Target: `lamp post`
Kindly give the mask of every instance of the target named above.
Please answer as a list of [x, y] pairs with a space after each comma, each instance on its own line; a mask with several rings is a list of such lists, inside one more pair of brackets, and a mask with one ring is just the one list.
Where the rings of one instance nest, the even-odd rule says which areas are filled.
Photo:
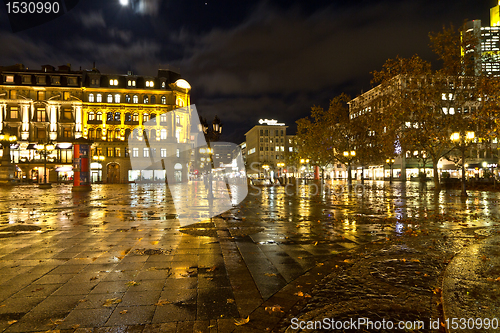
[[47, 155], [51, 153], [55, 148], [55, 145], [51, 142], [49, 142], [45, 144], [41, 142], [40, 141], [36, 147], [36, 148], [40, 154], [44, 156], [44, 183], [39, 185], [39, 188], [51, 188], [51, 184], [47, 182]]
[[352, 184], [352, 180], [351, 167], [352, 160], [355, 158], [356, 154], [356, 151], [352, 150], [350, 151], [344, 151], [343, 154], [347, 162], [348, 168], [348, 182], [349, 188]]
[[470, 143], [475, 139], [475, 133], [471, 131], [468, 131], [464, 133], [455, 132], [451, 135], [450, 139], [461, 152], [462, 170], [462, 191], [461, 196], [467, 196], [466, 188], [465, 181], [466, 183], [465, 172], [465, 151], [468, 147]]
[[388, 158], [386, 161], [386, 162], [390, 167], [390, 184], [392, 184], [392, 178], [393, 174], [392, 171], [392, 167], [395, 162], [396, 161], [392, 158]]
[[0, 132], [0, 142], [2, 145], [3, 154], [2, 156], [0, 170], [0, 184], [4, 184], [6, 185], [11, 184], [11, 182], [14, 178], [14, 174], [15, 168], [11, 161], [10, 150], [10, 144], [17, 142], [17, 137], [13, 135], [5, 134], [2, 132]]
[[213, 162], [212, 156], [213, 154], [213, 150], [210, 143], [218, 141], [222, 133], [223, 126], [220, 120], [216, 114], [212, 123], [212, 127], [209, 126], [205, 118], [199, 117], [198, 130], [204, 134], [205, 139], [207, 143], [208, 148], [207, 153], [208, 151], [209, 156], [206, 162], [209, 167], [209, 171], [208, 178], [209, 186], [208, 197], [213, 198], [212, 180], [213, 174], [212, 176]]

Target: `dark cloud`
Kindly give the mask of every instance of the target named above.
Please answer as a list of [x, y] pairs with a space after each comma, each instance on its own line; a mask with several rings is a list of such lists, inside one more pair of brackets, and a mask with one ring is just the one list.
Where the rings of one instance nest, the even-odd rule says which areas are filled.
[[106, 24], [102, 11], [90, 11], [92, 12], [84, 13], [80, 13], [79, 17], [81, 21], [81, 22], [85, 28], [105, 28]]
[[28, 65], [38, 67], [46, 63], [56, 64], [71, 63], [88, 69], [95, 60], [101, 72], [124, 72], [131, 70], [144, 75], [154, 75], [160, 64], [171, 64], [181, 68], [182, 74], [192, 85], [192, 102], [196, 104], [200, 113], [210, 119], [217, 113], [225, 124], [225, 134], [237, 140], [261, 118], [274, 118], [292, 125], [299, 118], [307, 115], [312, 105], [327, 106], [329, 99], [344, 91], [353, 96], [370, 88], [370, 72], [381, 68], [386, 59], [399, 55], [407, 57], [417, 53], [429, 60], [433, 59], [428, 47], [428, 32], [439, 30], [443, 24], [454, 23], [458, 26], [466, 18], [487, 18], [490, 6], [496, 5], [496, 1], [480, 6], [470, 1], [430, 0], [399, 1], [391, 0], [374, 1], [358, 0], [346, 1], [264, 0], [260, 2], [220, 0], [216, 2], [192, 1], [129, 0], [129, 6], [120, 6], [118, 0], [106, 1], [86, 0], [67, 15], [46, 25], [18, 34], [5, 31], [5, 24], [0, 22], [1, 65], [23, 62]]

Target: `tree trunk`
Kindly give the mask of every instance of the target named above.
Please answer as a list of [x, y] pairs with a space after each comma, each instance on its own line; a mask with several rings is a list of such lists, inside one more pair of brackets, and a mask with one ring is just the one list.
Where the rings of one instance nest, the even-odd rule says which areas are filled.
[[439, 179], [438, 168], [438, 164], [439, 158], [434, 158], [432, 159], [433, 165], [433, 176], [435, 188], [436, 193], [441, 191], [441, 187]]
[[362, 165], [361, 174], [361, 184], [364, 184], [364, 165]]

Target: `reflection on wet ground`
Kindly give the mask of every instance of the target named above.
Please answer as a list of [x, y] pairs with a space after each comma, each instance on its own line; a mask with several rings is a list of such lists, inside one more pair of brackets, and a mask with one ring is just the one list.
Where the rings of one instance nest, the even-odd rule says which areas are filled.
[[[220, 217], [187, 226], [181, 226], [168, 188], [163, 185], [94, 185], [91, 193], [71, 193], [71, 186], [59, 185], [47, 190], [26, 186], [0, 190], [0, 328], [13, 332], [71, 328], [74, 324], [83, 327], [113, 326], [124, 322], [123, 311], [129, 314], [129, 324], [159, 323], [173, 321], [245, 317], [260, 304], [292, 281], [320, 263], [341, 252], [355, 251], [364, 244], [387, 239], [455, 229], [490, 226], [498, 223], [498, 193], [470, 192], [470, 197], [462, 199], [457, 191], [444, 191], [437, 195], [416, 183], [387, 185], [382, 182], [367, 182], [348, 191], [338, 182], [322, 185], [314, 184], [283, 187], [250, 187], [247, 198]], [[64, 306], [50, 307], [64, 299]], [[56, 319], [65, 320], [54, 325]]]

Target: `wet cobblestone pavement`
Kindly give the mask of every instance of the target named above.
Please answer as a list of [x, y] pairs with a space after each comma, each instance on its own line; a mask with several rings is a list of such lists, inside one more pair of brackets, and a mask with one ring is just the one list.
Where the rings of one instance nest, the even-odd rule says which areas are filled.
[[[48, 190], [25, 186], [0, 190], [0, 331], [17, 332], [225, 332], [301, 331], [290, 326], [293, 317], [305, 320], [368, 318], [372, 320], [414, 321], [423, 320], [426, 326], [421, 332], [442, 331], [442, 327], [432, 330], [427, 327], [430, 318], [443, 321], [443, 299], [447, 316], [464, 316], [463, 307], [476, 307], [475, 317], [481, 315], [481, 307], [489, 309], [488, 316], [497, 315], [496, 292], [500, 272], [494, 239], [499, 231], [498, 193], [472, 192], [466, 201], [459, 197], [457, 191], [444, 191], [438, 196], [416, 184], [386, 186], [382, 183], [368, 183], [363, 190], [316, 195], [316, 185], [252, 188], [246, 200], [220, 216], [204, 222], [181, 227], [167, 189], [157, 185], [96, 185], [90, 194], [72, 193], [70, 186], [60, 185]], [[472, 273], [466, 269], [479, 261], [485, 264]], [[490, 290], [483, 298], [468, 296]], [[461, 297], [463, 288], [469, 288], [471, 292]]]

